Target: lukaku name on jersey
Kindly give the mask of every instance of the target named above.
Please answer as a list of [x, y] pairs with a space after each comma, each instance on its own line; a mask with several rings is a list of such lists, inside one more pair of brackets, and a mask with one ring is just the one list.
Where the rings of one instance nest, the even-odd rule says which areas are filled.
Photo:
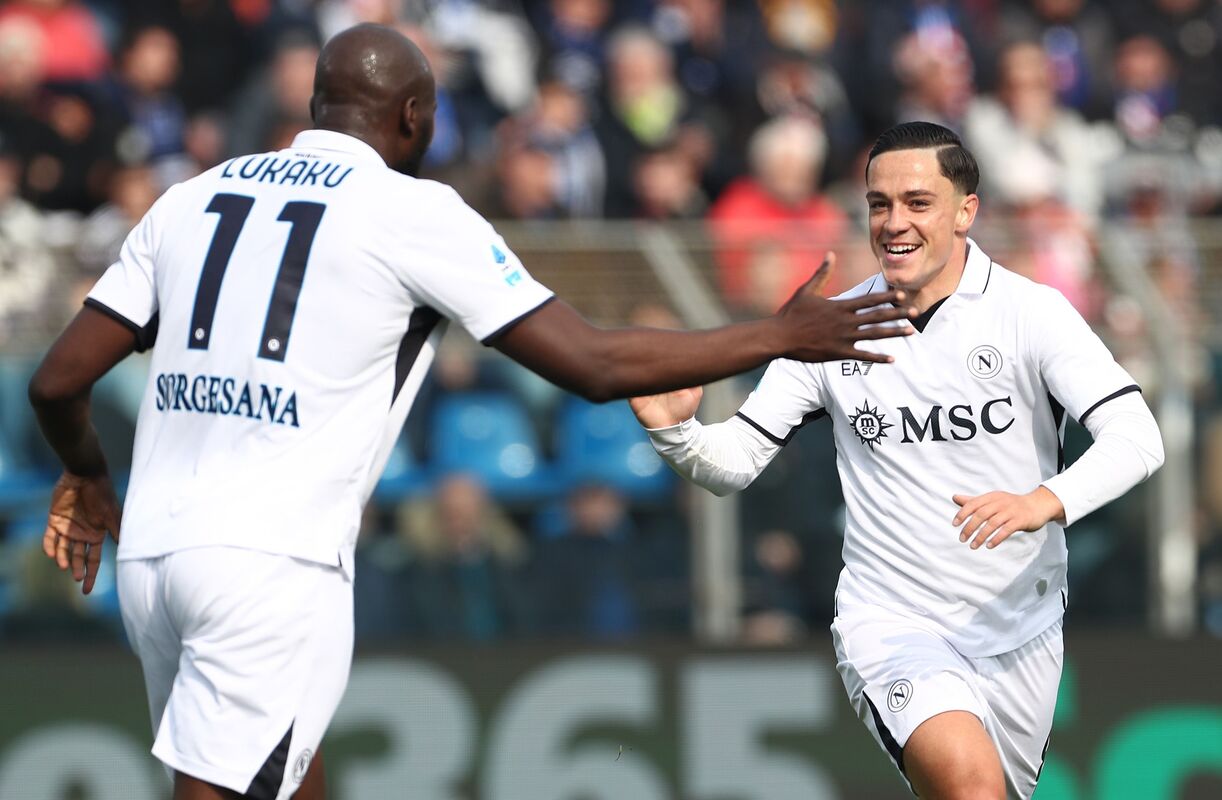
[[156, 377], [156, 407], [158, 411], [183, 411], [199, 413], [240, 416], [272, 424], [300, 427], [298, 417], [297, 393], [263, 383], [254, 384], [230, 377], [207, 375], [190, 376], [183, 373], [162, 373]]
[[296, 186], [321, 186], [327, 188], [337, 188], [352, 171], [353, 167], [334, 162], [321, 160], [314, 156], [296, 157], [279, 157], [264, 154], [251, 156], [241, 160], [234, 159], [222, 165], [220, 179], [242, 179], [259, 182], [286, 184]]

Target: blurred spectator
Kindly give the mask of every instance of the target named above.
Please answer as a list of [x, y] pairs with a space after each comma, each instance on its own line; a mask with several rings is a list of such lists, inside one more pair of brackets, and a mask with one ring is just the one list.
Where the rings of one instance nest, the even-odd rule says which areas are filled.
[[1122, 36], [1149, 36], [1157, 40], [1170, 55], [1176, 66], [1177, 106], [1199, 124], [1222, 124], [1222, 5], [1208, 0], [1119, 0], [1115, 16]]
[[254, 50], [258, 38], [253, 30], [263, 20], [254, 5], [226, 0], [125, 0], [124, 8], [127, 27], [133, 29], [151, 26], [163, 27], [171, 31], [179, 43], [181, 68], [174, 90], [189, 114], [222, 109], [237, 87], [242, 86], [253, 66], [262, 59], [264, 53]]
[[47, 291], [56, 281], [56, 267], [54, 259], [44, 243], [42, 215], [39, 210], [19, 197], [20, 164], [15, 153], [4, 151], [0, 140], [0, 351], [10, 341], [25, 319], [42, 316]]
[[657, 221], [702, 219], [708, 211], [708, 200], [700, 185], [698, 170], [686, 151], [675, 142], [642, 154], [633, 165], [633, 185], [636, 217]]
[[760, 645], [776, 645], [790, 643], [804, 637], [807, 631], [807, 622], [811, 617], [808, 599], [809, 585], [803, 570], [804, 555], [800, 544], [793, 534], [785, 530], [771, 530], [759, 534], [755, 539], [745, 581], [744, 600], [743, 638], [746, 643]]
[[1033, 0], [1029, 3], [1006, 3], [1001, 13], [1002, 20], [1000, 33], [1005, 41], [1039, 41], [1051, 60], [1053, 81], [1060, 103], [1077, 110], [1093, 120], [1110, 117], [1111, 79], [1111, 60], [1114, 44], [1114, 28], [1105, 6], [1094, 0]]
[[[702, 170], [712, 157], [713, 147], [707, 135], [690, 117], [691, 109], [674, 72], [674, 62], [669, 50], [647, 29], [640, 27], [626, 27], [616, 32], [609, 43], [607, 82], [602, 108], [596, 124], [596, 131], [606, 157], [608, 178], [606, 212], [610, 217], [623, 217], [632, 214], [632, 165], [636, 158], [650, 149], [674, 140], [682, 141]], [[691, 123], [688, 131], [682, 129]]]
[[1163, 142], [1165, 133], [1177, 138], [1184, 130], [1167, 130], [1163, 124], [1180, 109], [1174, 65], [1165, 47], [1151, 36], [1139, 35], [1124, 41], [1116, 50], [1114, 65], [1116, 88], [1114, 112], [1115, 125], [1131, 145], [1141, 148], [1147, 148], [1162, 144], [1173, 146], [1179, 142]]
[[83, 223], [75, 252], [77, 262], [88, 274], [87, 279], [92, 282], [96, 280], [104, 270], [117, 261], [122, 245], [128, 234], [153, 205], [161, 191], [151, 168], [143, 166], [121, 168], [114, 173], [110, 183], [109, 200], [90, 215]]
[[919, 120], [933, 122], [961, 131], [963, 118], [974, 93], [973, 65], [966, 41], [952, 26], [942, 25], [923, 31], [919, 30], [907, 35], [897, 43], [894, 61], [895, 73], [903, 90], [896, 109], [896, 122]]
[[533, 21], [541, 39], [544, 60], [550, 73], [592, 98], [600, 88], [605, 64], [607, 28], [612, 16], [613, 4], [607, 0], [550, 0], [545, 3], [532, 4], [538, 11]]
[[427, 501], [408, 504], [399, 515], [400, 525], [408, 539], [413, 560], [407, 579], [412, 615], [418, 617], [420, 633], [427, 638], [446, 640], [485, 641], [527, 632], [530, 626], [527, 595], [521, 571], [526, 553], [523, 542], [504, 514], [492, 506], [485, 487], [473, 477], [454, 475], [443, 478]]
[[117, 103], [126, 118], [127, 127], [119, 140], [119, 154], [128, 163], [154, 163], [164, 172], [164, 186], [190, 177], [192, 171], [184, 157], [186, 118], [182, 103], [172, 91], [180, 70], [180, 50], [177, 38], [168, 30], [161, 27], [146, 27], [134, 31], [121, 51], [114, 90]]
[[[561, 80], [549, 79], [541, 83], [534, 103], [527, 111], [507, 121], [499, 133], [510, 161], [505, 167], [513, 171], [518, 163], [530, 163], [530, 158], [515, 157], [514, 150], [534, 151], [546, 155], [547, 168], [543, 172], [551, 184], [545, 206], [558, 216], [582, 218], [601, 216], [606, 184], [606, 167], [601, 147], [590, 125], [587, 101], [583, 95]], [[518, 184], [538, 183], [540, 196], [544, 196], [542, 175], [514, 175], [513, 180]], [[513, 216], [532, 219], [537, 213], [524, 211], [518, 203]], [[539, 158], [540, 168], [545, 162]]]
[[995, 97], [980, 96], [971, 103], [964, 124], [965, 141], [980, 163], [983, 193], [991, 204], [1014, 207], [1049, 198], [1061, 199], [1071, 208], [1093, 220], [1101, 212], [1103, 201], [1103, 163], [1117, 155], [1121, 145], [1111, 128], [1092, 129], [1078, 113], [1059, 104], [1055, 88], [1052, 62], [1041, 45], [1025, 42], [1008, 46], [1000, 56], [999, 82]]
[[229, 157], [272, 149], [287, 138], [291, 142], [292, 135], [286, 135], [285, 129], [297, 128], [295, 132], [310, 127], [310, 99], [313, 94], [314, 71], [319, 52], [317, 44], [312, 38], [299, 32], [293, 32], [280, 41], [270, 64], [251, 79], [235, 98], [228, 127], [227, 153]]
[[31, 24], [39, 37], [40, 71], [45, 80], [58, 83], [73, 82], [95, 82], [102, 78], [109, 63], [109, 58], [97, 21], [85, 5], [75, 0], [14, 0], [0, 7], [0, 26], [18, 20]]
[[[773, 313], [816, 269], [827, 251], [847, 234], [848, 220], [843, 211], [817, 192], [826, 149], [826, 139], [818, 125], [806, 118], [793, 116], [772, 120], [757, 131], [750, 144], [751, 175], [732, 184], [710, 209], [709, 220], [713, 235], [720, 246], [719, 277], [724, 297], [733, 307], [758, 313]], [[833, 284], [840, 287], [841, 281], [833, 275]]]
[[453, 57], [448, 67], [447, 87], [454, 100], [468, 140], [468, 153], [478, 158], [491, 146], [491, 132], [503, 116], [523, 110], [533, 99], [538, 59], [536, 44], [529, 26], [524, 18], [498, 3], [442, 2], [434, 4], [429, 18], [431, 31], [440, 46]]
[[810, 55], [821, 54], [829, 50], [835, 41], [839, 20], [835, 0], [760, 0], [759, 4], [769, 37], [774, 44], [781, 49]]
[[819, 120], [828, 138], [828, 178], [835, 179], [842, 178], [861, 142], [860, 127], [840, 77], [821, 59], [815, 59], [800, 53], [789, 51], [775, 54], [768, 59], [758, 77], [755, 98], [763, 116], [740, 115], [754, 126], [769, 118], [791, 114], [813, 116]]
[[96, 102], [86, 85], [63, 86], [57, 93], [45, 89], [41, 53], [45, 44], [34, 25], [22, 17], [0, 18], [0, 133], [4, 138], [3, 148], [22, 160], [21, 194], [45, 209], [89, 210], [101, 200], [113, 153], [113, 133], [99, 118]]
[[607, 485], [587, 484], [572, 490], [567, 501], [567, 526], [559, 537], [545, 540], [538, 545], [533, 568], [536, 605], [543, 633], [560, 636], [577, 636], [603, 639], [624, 637], [637, 632], [640, 626], [638, 603], [633, 590], [634, 527], [629, 517], [627, 502], [619, 492]]

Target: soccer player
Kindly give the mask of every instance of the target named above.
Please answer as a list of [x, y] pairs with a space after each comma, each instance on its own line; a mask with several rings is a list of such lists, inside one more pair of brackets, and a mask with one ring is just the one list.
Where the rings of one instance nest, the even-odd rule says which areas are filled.
[[[802, 425], [830, 416], [848, 514], [833, 631], [840, 675], [857, 714], [921, 799], [1031, 797], [1047, 747], [1063, 657], [1061, 621], [1067, 597], [1064, 527], [1124, 493], [1162, 465], [1160, 433], [1135, 383], [1061, 294], [1005, 270], [967, 236], [978, 209], [976, 163], [953, 132], [921, 122], [898, 125], [881, 135], [870, 152], [866, 175], [871, 245], [881, 271], [842, 297], [855, 298], [884, 287], [905, 289], [920, 314], [913, 322], [917, 335], [877, 343], [877, 352], [895, 356], [893, 364], [868, 364], [855, 359], [811, 365], [776, 359], [733, 419], [704, 427], [694, 419], [700, 389], [633, 399], [632, 405], [659, 452], [678, 472], [720, 495], [748, 486]], [[1061, 449], [1067, 413], [1087, 427], [1095, 441], [1081, 458], [1065, 469]]]
[[155, 736], [154, 753], [175, 775], [174, 799], [321, 797], [325, 786], [318, 746], [345, 687], [352, 652], [352, 557], [360, 516], [422, 381], [448, 319], [562, 387], [596, 401], [669, 390], [725, 377], [778, 358], [890, 360], [858, 349], [856, 343], [906, 332], [884, 324], [910, 315], [901, 290], [835, 302], [817, 296], [824, 270], [772, 318], [701, 332], [596, 329], [532, 278], [500, 237], [448, 187], [413, 177], [432, 136], [436, 89], [428, 64], [415, 45], [389, 28], [364, 24], [332, 38], [320, 56], [311, 108], [315, 125], [285, 150], [236, 158], [167, 191], [131, 233], [116, 264], [107, 271], [31, 379], [30, 394], [42, 429], [66, 467], [53, 492], [43, 550], [91, 590], [106, 532], [119, 539], [119, 507], [89, 417], [89, 388], [131, 351], [152, 348], [150, 382], [140, 409], [116, 575], [124, 625], [143, 666]]

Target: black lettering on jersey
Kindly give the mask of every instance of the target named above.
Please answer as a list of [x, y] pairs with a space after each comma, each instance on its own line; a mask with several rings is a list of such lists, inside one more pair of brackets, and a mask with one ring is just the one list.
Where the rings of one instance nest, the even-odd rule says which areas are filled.
[[[977, 432], [977, 427], [972, 417], [972, 410], [970, 406], [961, 404], [953, 406], [949, 409], [948, 416], [952, 427], [951, 436], [958, 441], [965, 441], [974, 437]], [[965, 435], [960, 435], [959, 430], [967, 431]]]
[[[987, 434], [998, 435], [1004, 433], [1014, 424], [1015, 418], [1012, 414], [1002, 422], [1001, 413], [996, 407], [1000, 405], [1013, 406], [1011, 396], [989, 400], [984, 403], [978, 416], [971, 404], [955, 404], [946, 413], [952, 439], [956, 441], [967, 441], [975, 438], [982, 429]], [[943, 434], [942, 422], [943, 405], [933, 405], [925, 414], [905, 406], [898, 407], [901, 415], [903, 436], [900, 443], [922, 443], [927, 439], [932, 442], [944, 442], [949, 441]]]
[[296, 185], [301, 175], [306, 171], [309, 166], [309, 162], [305, 160], [299, 159], [291, 164], [284, 176], [281, 178], [280, 183], [283, 184], [287, 182], [291, 182]]
[[350, 174], [353, 168], [349, 166], [332, 184], [331, 180], [339, 170], [339, 165], [334, 165], [323, 180], [324, 184], [327, 188], [334, 188], [340, 185], [345, 178]]
[[220, 414], [228, 414], [232, 411], [234, 404], [233, 390], [237, 384], [234, 378], [225, 378], [222, 383], [221, 388], [221, 398], [217, 408]]
[[290, 160], [285, 158], [281, 164], [279, 159], [271, 158], [269, 163], [261, 172], [258, 178], [258, 182], [269, 182], [274, 183], [277, 175], [288, 167]]
[[317, 162], [311, 164], [307, 172], [304, 177], [303, 182], [308, 180], [310, 185], [316, 185], [316, 179], [327, 171], [332, 165], [328, 162]]
[[992, 407], [998, 404], [1004, 404], [1012, 407], [1011, 398], [1008, 396], [1004, 398], [991, 400], [983, 406], [981, 413], [981, 424], [987, 432], [994, 434], [999, 434], [1004, 432], [1011, 427], [1014, 422], [1013, 415], [1003, 426], [999, 427], [994, 424], [992, 420], [991, 411]]
[[205, 414], [242, 417], [272, 424], [300, 427], [297, 396], [295, 391], [285, 391], [283, 387], [243, 381], [236, 403], [234, 397], [239, 382], [236, 378], [208, 375], [188, 375], [180, 373], [158, 375], [155, 382], [157, 395], [156, 406], [159, 411], [182, 411]]
[[257, 412], [254, 418], [262, 420], [264, 410], [268, 409], [268, 419], [274, 419], [281, 392], [281, 387], [275, 387], [275, 393], [274, 398], [271, 393], [271, 388], [264, 384], [260, 384], [260, 398]]
[[235, 415], [242, 414], [242, 409], [245, 408], [244, 415], [249, 418], [255, 418], [253, 411], [250, 383], [244, 383], [237, 405], [234, 412]]
[[840, 362], [842, 376], [868, 375], [873, 365], [873, 362], [847, 361]]
[[278, 424], [290, 424], [294, 427], [299, 427], [297, 413], [296, 393], [292, 393], [288, 398], [280, 415], [275, 421]]
[[902, 425], [903, 437], [900, 443], [910, 443], [914, 441], [909, 435], [914, 433], [916, 437], [915, 441], [924, 441], [926, 434], [932, 434], [931, 441], [946, 441], [941, 432], [940, 421], [941, 405], [936, 405], [931, 408], [922, 424], [912, 412], [909, 407], [899, 406], [902, 418]]
[[256, 165], [248, 173], [248, 169], [255, 160], [256, 156], [252, 156], [246, 160], [239, 169], [239, 177], [245, 179], [253, 179], [258, 175], [261, 169], [270, 157], [265, 157]]

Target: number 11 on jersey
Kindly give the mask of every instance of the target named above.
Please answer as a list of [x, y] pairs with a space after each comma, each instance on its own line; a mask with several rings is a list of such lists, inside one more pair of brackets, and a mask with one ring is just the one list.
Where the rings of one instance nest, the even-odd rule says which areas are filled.
[[[277, 220], [290, 223], [291, 227], [272, 291], [259, 346], [259, 357], [283, 362], [312, 244], [326, 207], [323, 203], [304, 201], [289, 201], [282, 210]], [[188, 349], [206, 350], [209, 344], [222, 281], [242, 229], [254, 204], [254, 198], [243, 195], [221, 193], [214, 196], [205, 211], [220, 215], [217, 227], [205, 258], [195, 298], [188, 341]]]

